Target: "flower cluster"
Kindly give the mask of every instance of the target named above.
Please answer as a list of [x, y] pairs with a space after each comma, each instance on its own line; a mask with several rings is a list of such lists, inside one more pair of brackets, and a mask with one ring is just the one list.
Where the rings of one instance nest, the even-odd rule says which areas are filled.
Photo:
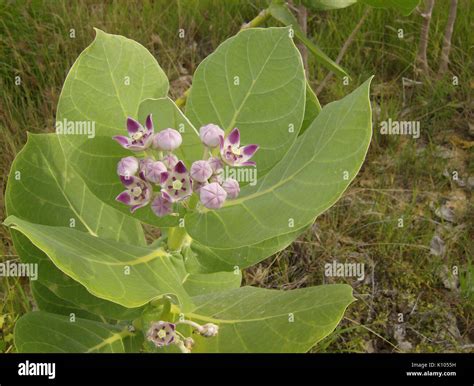
[[175, 323], [160, 321], [152, 323], [147, 333], [147, 339], [153, 343], [156, 347], [160, 348], [174, 344], [178, 346], [183, 353], [190, 353], [194, 345], [194, 341], [192, 337], [186, 337], [176, 330], [176, 324], [186, 324], [192, 327], [193, 332], [207, 338], [213, 337], [217, 335], [219, 330], [217, 325], [210, 323], [199, 325], [198, 323], [188, 320], [181, 320]]
[[125, 190], [117, 196], [116, 200], [130, 206], [131, 213], [151, 203], [151, 208], [157, 216], [162, 217], [173, 213], [173, 203], [185, 202], [194, 193], [199, 194], [200, 202], [208, 209], [219, 209], [227, 199], [233, 199], [239, 195], [240, 189], [238, 181], [232, 178], [222, 178], [224, 164], [234, 167], [245, 166], [256, 166], [255, 162], [249, 161], [259, 147], [253, 144], [244, 146], [240, 146], [240, 132], [236, 127], [226, 137], [223, 130], [217, 125], [209, 124], [200, 128], [199, 134], [201, 141], [206, 148], [206, 159], [195, 161], [188, 170], [184, 162], [173, 153], [182, 145], [182, 137], [179, 132], [171, 128], [155, 133], [151, 114], [146, 117], [145, 127], [131, 117], [127, 119], [128, 136], [114, 136], [113, 139], [126, 149], [146, 154], [145, 158], [130, 156], [121, 159], [117, 166], [117, 171]]

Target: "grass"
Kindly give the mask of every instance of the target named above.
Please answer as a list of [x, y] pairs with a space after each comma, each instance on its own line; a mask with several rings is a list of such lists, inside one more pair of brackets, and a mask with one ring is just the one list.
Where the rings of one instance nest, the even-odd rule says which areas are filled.
[[[438, 78], [434, 73], [425, 76], [414, 66], [421, 20], [416, 13], [406, 18], [390, 11], [372, 10], [340, 64], [352, 75], [348, 86], [334, 76], [319, 95], [322, 104], [341, 98], [373, 74], [374, 136], [367, 159], [359, 176], [338, 203], [319, 218], [311, 228], [288, 248], [245, 272], [245, 283], [264, 287], [289, 289], [331, 282], [346, 282], [352, 285], [358, 301], [351, 305], [336, 332], [315, 347], [314, 352], [374, 352], [397, 351], [432, 352], [471, 351], [474, 338], [473, 303], [473, 221], [472, 192], [449, 177], [456, 171], [465, 183], [474, 173], [471, 138], [468, 133], [468, 123], [472, 118], [472, 24], [473, 5], [467, 0], [459, 1], [458, 16], [453, 36], [450, 73]], [[188, 86], [197, 65], [223, 41], [237, 32], [243, 23], [253, 18], [264, 5], [265, 1], [186, 1], [99, 2], [33, 1], [3, 2], [0, 6], [0, 82], [2, 93], [0, 109], [2, 192], [11, 162], [25, 143], [27, 131], [38, 133], [52, 131], [56, 105], [65, 75], [77, 56], [93, 39], [93, 27], [132, 38], [146, 46], [158, 60], [170, 79], [172, 97], [177, 99]], [[344, 10], [310, 14], [308, 24], [309, 34], [333, 59], [366, 9], [357, 5]], [[0, 278], [0, 350], [12, 352], [12, 327], [18, 317], [35, 307], [26, 282], [10, 278]], [[449, 2], [437, 2], [433, 16], [428, 54], [430, 65], [436, 71]], [[379, 122], [388, 119], [420, 120], [422, 134], [419, 139], [379, 135]], [[365, 263], [365, 280], [324, 277], [324, 264], [334, 260]], [[309, 57], [309, 72], [312, 85], [316, 87], [328, 72]], [[1, 226], [1, 255], [15, 254], [8, 230]], [[430, 243], [435, 233], [445, 241], [446, 253], [440, 256], [430, 253]], [[451, 205], [456, 215], [455, 222], [444, 221], [434, 213], [442, 205]], [[403, 77], [422, 81], [421, 85], [407, 90], [404, 104], [402, 82]], [[457, 267], [459, 285], [448, 286], [453, 267]], [[0, 205], [0, 219], [5, 217], [2, 193]], [[186, 30], [184, 38], [177, 37], [179, 28]], [[458, 76], [459, 84], [453, 86], [453, 76]], [[402, 28], [404, 37], [400, 39], [396, 33]], [[16, 76], [21, 77], [21, 85], [15, 85]], [[403, 227], [397, 226], [403, 217]]]

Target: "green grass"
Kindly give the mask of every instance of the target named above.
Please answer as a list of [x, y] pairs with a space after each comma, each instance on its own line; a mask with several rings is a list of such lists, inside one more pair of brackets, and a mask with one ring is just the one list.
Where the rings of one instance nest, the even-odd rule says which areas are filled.
[[[465, 180], [474, 174], [472, 138], [468, 134], [469, 113], [472, 109], [473, 42], [470, 23], [474, 7], [468, 0], [461, 0], [459, 6], [451, 55], [450, 73], [440, 77], [420, 74], [415, 65], [421, 18], [416, 14], [406, 17], [387, 11], [373, 9], [340, 64], [352, 75], [349, 86], [333, 76], [319, 96], [323, 105], [345, 95], [373, 74], [374, 136], [367, 159], [359, 176], [341, 200], [318, 219], [314, 225], [290, 247], [245, 272], [245, 283], [264, 287], [289, 289], [331, 282], [346, 282], [352, 285], [358, 301], [351, 306], [337, 331], [314, 348], [314, 352], [367, 352], [402, 351], [395, 336], [398, 314], [403, 313], [406, 336], [412, 351], [432, 352], [471, 351], [474, 338], [473, 301], [473, 224], [472, 192], [445, 176], [455, 170]], [[67, 2], [61, 1], [3, 2], [0, 6], [0, 85], [3, 93], [0, 102], [0, 139], [3, 194], [10, 163], [25, 143], [27, 131], [38, 133], [52, 131], [58, 97], [67, 72], [78, 55], [94, 39], [93, 27], [132, 38], [147, 47], [158, 60], [170, 79], [172, 96], [177, 99], [189, 85], [191, 76], [202, 59], [259, 12], [265, 1], [168, 1], [107, 1], [102, 4], [96, 1]], [[337, 11], [316, 13], [309, 15], [308, 33], [333, 59], [366, 9], [361, 5]], [[35, 308], [26, 281], [0, 278], [0, 351], [13, 351], [12, 334], [14, 324], [20, 315]], [[438, 1], [433, 15], [429, 48], [429, 65], [436, 73], [449, 3]], [[379, 135], [379, 121], [389, 119], [420, 120], [422, 136], [418, 139]], [[324, 264], [334, 260], [365, 263], [366, 280], [324, 277]], [[458, 222], [451, 224], [435, 216], [435, 209], [446, 201], [455, 202]], [[316, 88], [328, 72], [309, 57], [310, 83]], [[459, 288], [447, 289], [443, 283], [443, 271], [454, 266], [459, 268]], [[429, 244], [436, 231], [446, 243], [446, 255], [441, 257], [430, 254]], [[1, 255], [15, 254], [8, 230], [1, 226]], [[424, 82], [407, 93], [405, 106], [402, 97], [402, 77]], [[452, 152], [450, 159], [439, 157], [439, 145]], [[0, 204], [0, 218], [5, 217], [2, 193]], [[178, 28], [185, 28], [185, 38], [178, 38]], [[452, 75], [459, 77], [459, 86], [452, 85]], [[396, 35], [399, 27], [405, 32], [402, 40]], [[21, 76], [22, 85], [15, 85], [15, 76]], [[398, 220], [403, 217], [404, 227], [398, 228]], [[75, 30], [75, 38], [70, 38], [71, 27]]]

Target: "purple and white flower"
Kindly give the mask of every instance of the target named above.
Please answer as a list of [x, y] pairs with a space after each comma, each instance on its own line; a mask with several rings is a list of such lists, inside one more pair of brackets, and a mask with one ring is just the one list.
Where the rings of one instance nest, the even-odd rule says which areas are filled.
[[203, 183], [206, 182], [212, 176], [213, 172], [212, 168], [206, 160], [198, 160], [200, 161], [196, 161], [192, 164], [190, 172], [191, 178], [195, 181]]
[[170, 172], [165, 172], [161, 174], [161, 179], [162, 193], [166, 199], [173, 202], [182, 200], [186, 198], [192, 194], [192, 181], [188, 172], [183, 162], [179, 161]]
[[119, 135], [113, 137], [121, 146], [129, 150], [138, 151], [144, 150], [149, 147], [152, 143], [153, 139], [154, 129], [152, 120], [152, 116], [151, 114], [147, 116], [145, 124], [145, 128], [138, 122], [130, 117], [127, 120], [127, 128], [129, 135], [128, 137]]
[[173, 203], [169, 199], [169, 195], [166, 193], [162, 192], [161, 194], [156, 196], [151, 205], [152, 211], [159, 217], [163, 217], [171, 213], [172, 213], [173, 207]]
[[147, 333], [147, 339], [153, 343], [158, 347], [168, 346], [173, 343], [176, 337], [176, 328], [175, 324], [169, 322], [159, 321], [152, 324], [149, 329]]
[[221, 156], [224, 162], [231, 166], [254, 166], [257, 164], [254, 162], [249, 160], [256, 152], [260, 146], [254, 144], [243, 146], [245, 147], [240, 147], [240, 133], [238, 128], [234, 128], [225, 139], [222, 137], [220, 137], [220, 150]]
[[140, 169], [144, 176], [147, 181], [157, 184], [161, 184], [161, 174], [167, 171], [167, 167], [163, 162], [159, 161], [154, 161], [153, 159], [147, 158], [140, 163]]
[[200, 128], [199, 132], [200, 138], [203, 144], [208, 147], [213, 148], [219, 146], [220, 142], [219, 138], [225, 135], [224, 131], [218, 126], [214, 124], [209, 124]]
[[163, 157], [161, 161], [164, 163], [169, 170], [173, 169], [176, 164], [177, 164], [179, 160], [177, 156], [171, 153], [168, 153]]
[[211, 209], [217, 209], [221, 207], [224, 203], [227, 197], [226, 192], [218, 183], [214, 182], [203, 186], [200, 190], [200, 200], [206, 208]]
[[139, 162], [136, 157], [130, 156], [128, 157], [122, 158], [117, 165], [117, 174], [120, 176], [126, 176], [124, 177], [134, 176], [137, 172], [139, 168]]
[[120, 176], [121, 181], [126, 188], [126, 190], [119, 194], [116, 198], [116, 200], [130, 206], [130, 211], [133, 213], [138, 209], [147, 205], [151, 199], [152, 189], [151, 185], [142, 178], [133, 176]]
[[223, 163], [221, 159], [217, 157], [210, 157], [207, 161], [211, 167], [214, 175], [215, 174], [220, 173], [223, 169]]
[[237, 198], [240, 192], [240, 188], [239, 183], [238, 181], [232, 178], [228, 178], [223, 182], [222, 187], [226, 192], [228, 197], [232, 199]]
[[172, 151], [176, 149], [181, 145], [182, 141], [182, 137], [180, 133], [173, 129], [169, 128], [163, 130], [154, 135], [153, 143], [154, 147], [163, 150], [168, 151]]

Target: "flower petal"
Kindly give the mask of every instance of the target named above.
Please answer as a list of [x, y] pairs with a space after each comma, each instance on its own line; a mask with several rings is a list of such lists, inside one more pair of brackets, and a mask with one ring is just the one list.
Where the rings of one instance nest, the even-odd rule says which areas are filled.
[[129, 205], [132, 199], [130, 193], [127, 191], [125, 191], [121, 193], [115, 198], [115, 200], [123, 203], [127, 205]]
[[132, 118], [128, 116], [127, 121], [127, 129], [130, 135], [131, 134], [135, 133], [138, 131], [142, 128], [141, 124]]
[[186, 167], [182, 161], [180, 161], [175, 165], [174, 169], [174, 172], [181, 174], [186, 173], [187, 170]]
[[111, 137], [115, 140], [123, 147], [127, 149], [130, 144], [130, 140], [129, 138], [124, 136], [119, 135], [117, 136]]
[[149, 114], [146, 119], [146, 120], [145, 124], [148, 131], [154, 131], [154, 128], [152, 120], [152, 114]]
[[232, 146], [237, 146], [237, 148], [240, 144], [240, 133], [238, 128], [234, 128], [230, 133], [227, 138], [227, 139]]
[[247, 159], [251, 158], [256, 152], [259, 148], [259, 145], [253, 144], [243, 146], [241, 150], [243, 154], [246, 158]]

